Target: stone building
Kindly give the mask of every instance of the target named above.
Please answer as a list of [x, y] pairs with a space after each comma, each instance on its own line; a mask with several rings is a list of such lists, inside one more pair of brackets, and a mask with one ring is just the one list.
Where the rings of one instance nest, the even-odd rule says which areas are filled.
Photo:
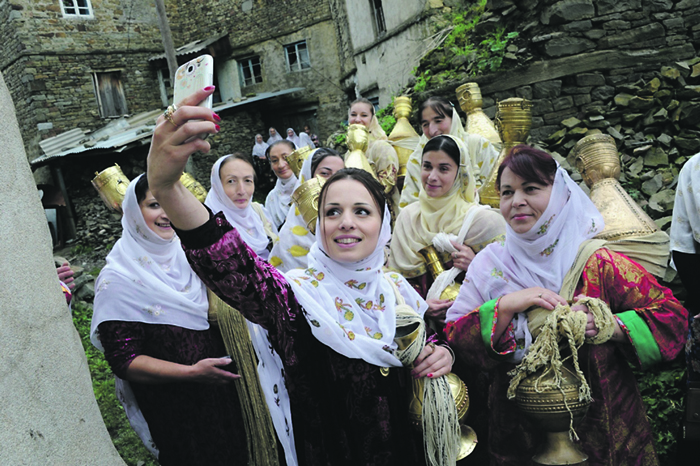
[[[11, 0], [0, 4], [0, 32], [7, 39], [0, 55], [0, 66], [16, 105], [29, 160], [41, 156], [40, 141], [79, 128], [87, 132], [102, 128], [112, 120], [164, 108], [169, 102], [171, 91], [154, 2], [129, 0]], [[256, 131], [266, 133], [271, 125], [283, 131], [292, 126], [298, 133], [307, 122], [317, 134], [325, 135], [336, 129], [346, 110], [345, 94], [339, 85], [340, 71], [337, 37], [329, 2], [292, 0], [284, 2], [211, 0], [202, 2], [165, 1], [179, 64], [204, 53], [215, 56], [217, 94], [214, 102], [224, 119], [221, 133], [212, 139], [215, 153], [201, 161], [206, 165], [215, 156], [236, 150], [250, 151]], [[196, 167], [199, 176], [208, 177], [208, 169]]]

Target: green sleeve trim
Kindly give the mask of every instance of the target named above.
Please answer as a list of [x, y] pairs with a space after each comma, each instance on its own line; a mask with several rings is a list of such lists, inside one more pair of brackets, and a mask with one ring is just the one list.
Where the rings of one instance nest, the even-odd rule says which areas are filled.
[[479, 316], [481, 328], [481, 333], [483, 342], [490, 357], [496, 360], [502, 360], [508, 358], [512, 353], [502, 354], [494, 350], [492, 343], [492, 333], [494, 325], [494, 322], [498, 299], [494, 299], [485, 303], [479, 307]]
[[626, 327], [626, 332], [632, 342], [635, 350], [640, 362], [642, 370], [661, 362], [662, 359], [658, 344], [653, 336], [651, 331], [645, 321], [634, 311], [627, 311], [615, 314]]

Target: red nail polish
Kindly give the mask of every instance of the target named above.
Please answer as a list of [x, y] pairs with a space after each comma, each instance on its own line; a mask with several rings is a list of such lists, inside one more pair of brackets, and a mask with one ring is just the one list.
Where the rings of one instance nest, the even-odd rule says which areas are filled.
[[431, 374], [430, 372], [427, 376], [428, 378], [432, 378], [433, 376], [432, 372]]
[[209, 91], [213, 91], [215, 88], [215, 86], [211, 85], [210, 86], [206, 86], [203, 90], [209, 92]]
[[216, 132], [218, 133], [220, 131], [220, 127], [219, 125], [215, 125]]
[[216, 113], [212, 113], [212, 115], [215, 121], [219, 122], [221, 121], [221, 117]]

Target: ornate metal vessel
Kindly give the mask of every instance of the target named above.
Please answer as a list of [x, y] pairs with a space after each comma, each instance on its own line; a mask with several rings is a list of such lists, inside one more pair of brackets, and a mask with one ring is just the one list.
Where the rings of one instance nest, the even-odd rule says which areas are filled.
[[315, 235], [316, 222], [318, 217], [318, 201], [321, 190], [326, 181], [324, 177], [317, 176], [309, 180], [304, 182], [296, 189], [292, 195], [292, 200], [305, 222], [308, 230]]
[[346, 141], [349, 151], [345, 158], [345, 168], [356, 168], [364, 170], [372, 174], [376, 178], [376, 174], [365, 154], [368, 149], [369, 143], [369, 133], [366, 127], [360, 124], [351, 124], [348, 128]]
[[459, 86], [456, 90], [458, 101], [461, 109], [466, 113], [467, 117], [465, 124], [465, 129], [468, 133], [480, 135], [488, 140], [493, 144], [497, 146], [501, 146], [501, 139], [494, 124], [486, 114], [482, 111], [482, 96], [478, 83], [470, 82]]
[[[418, 138], [419, 136], [408, 120], [412, 110], [412, 103], [410, 97], [406, 96], [399, 96], [394, 99], [394, 110], [393, 114], [396, 119], [396, 123], [392, 131], [388, 137], [389, 140], [395, 143], [408, 138]], [[403, 185], [407, 170], [406, 166], [413, 151], [414, 150], [397, 145], [393, 146], [397, 153], [399, 161], [399, 167], [397, 179], [397, 188], [400, 192], [403, 188]]]
[[92, 184], [97, 191], [107, 207], [123, 214], [121, 206], [123, 200], [130, 181], [123, 173], [118, 164], [115, 165], [95, 174], [96, 176], [91, 180]]
[[204, 203], [208, 193], [200, 183], [191, 175], [185, 172], [182, 173], [180, 180], [182, 183], [200, 202]]
[[[458, 420], [461, 432], [459, 443], [459, 449], [457, 459], [458, 461], [469, 455], [475, 449], [477, 442], [477, 438], [476, 434], [472, 428], [463, 423], [465, 420], [469, 410], [469, 396], [466, 384], [456, 374], [450, 373], [445, 376], [447, 380], [456, 408]], [[412, 386], [413, 395], [409, 407], [409, 419], [414, 428], [418, 430], [422, 430], [422, 417], [425, 379], [413, 379]], [[397, 333], [395, 340], [399, 349], [404, 350], [417, 338], [418, 331], [417, 329], [406, 335], [400, 335]]]
[[[444, 265], [439, 256], [434, 246], [430, 245], [418, 251], [424, 259], [426, 263], [426, 267], [434, 281], [445, 269]], [[454, 301], [457, 297], [459, 293], [460, 285], [456, 283], [453, 283], [445, 289], [440, 295], [440, 299]]]
[[526, 144], [532, 124], [532, 118], [531, 113], [532, 103], [528, 100], [520, 98], [510, 98], [505, 100], [498, 102], [498, 111], [496, 119], [496, 126], [499, 132], [502, 143], [502, 149], [496, 162], [484, 185], [479, 189], [480, 200], [482, 204], [486, 204], [497, 209], [500, 205], [500, 199], [495, 185], [498, 169], [505, 158], [513, 147], [519, 144]]
[[563, 379], [559, 388], [555, 383], [551, 371], [546, 374], [540, 380], [542, 370], [536, 372], [521, 381], [516, 391], [516, 403], [521, 412], [532, 422], [546, 433], [547, 440], [545, 444], [533, 458], [534, 464], [549, 465], [573, 465], [582, 463], [587, 460], [587, 455], [578, 450], [569, 437], [569, 431], [572, 418], [574, 426], [582, 420], [586, 413], [590, 403], [586, 401], [579, 401], [579, 389], [581, 382], [576, 378], [568, 363], [563, 363], [562, 372]]
[[654, 222], [629, 195], [619, 183], [620, 169], [620, 162], [617, 149], [613, 138], [606, 134], [594, 134], [582, 138], [575, 146], [572, 151], [575, 157], [576, 166], [590, 190], [590, 198], [601, 213], [605, 222], [605, 228], [596, 238], [613, 241], [628, 237], [646, 235], [656, 232], [658, 228]]
[[305, 160], [312, 154], [315, 149], [313, 149], [308, 146], [305, 146], [292, 152], [286, 159], [287, 162], [296, 177], [298, 178], [302, 166]]

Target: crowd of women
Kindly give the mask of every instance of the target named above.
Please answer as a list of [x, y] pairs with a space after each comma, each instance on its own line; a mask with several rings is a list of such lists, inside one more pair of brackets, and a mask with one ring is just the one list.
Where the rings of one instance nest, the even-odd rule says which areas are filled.
[[[586, 338], [597, 339], [598, 323], [586, 303], [594, 301], [608, 307], [615, 318], [604, 341], [583, 345], [578, 355], [594, 401], [577, 432], [589, 465], [658, 465], [651, 430], [630, 365], [643, 368], [676, 358], [686, 342], [687, 310], [639, 264], [592, 241], [605, 224], [589, 198], [548, 153], [525, 145], [516, 146], [497, 170], [500, 211], [479, 204], [477, 189], [497, 159], [498, 148], [479, 136], [467, 134], [450, 102], [432, 97], [418, 110], [423, 134], [415, 149], [402, 193], [397, 187], [398, 157], [375, 118], [373, 105], [363, 98], [350, 105], [348, 121], [367, 127], [370, 140], [366, 154], [376, 174], [344, 166], [343, 156], [330, 148], [315, 149], [295, 176], [286, 158], [300, 146], [292, 134], [285, 141], [271, 128], [267, 148], [258, 134], [254, 155], [263, 154], [278, 180], [262, 206], [252, 201], [257, 177], [250, 157], [239, 153], [222, 157], [211, 168], [211, 190], [203, 206], [178, 180], [189, 155], [211, 150], [203, 138], [184, 143], [193, 134], [219, 132], [216, 114], [195, 105], [214, 90], [208, 86], [158, 120], [148, 159], [148, 172], [130, 184], [123, 205], [123, 232], [98, 279], [91, 338], [104, 352], [119, 381], [120, 393], [134, 426], [164, 464], [250, 464], [250, 433], [240, 419], [246, 407], [240, 396], [238, 367], [228, 356], [218, 329], [209, 325], [207, 288], [243, 315], [251, 324], [262, 389], [277, 436], [279, 464], [322, 465], [455, 464], [454, 401], [439, 396], [446, 375], [456, 368], [474, 395], [489, 400], [474, 428], [485, 437], [476, 449], [494, 465], [527, 465], [542, 437], [506, 396], [508, 377], [534, 341], [527, 323], [527, 310], [565, 305], [586, 315]], [[294, 190], [315, 176], [326, 179], [319, 196], [315, 229], [308, 225], [290, 199]], [[415, 379], [424, 381], [433, 395], [424, 399], [422, 429], [416, 429], [408, 411]], [[429, 273], [420, 251], [434, 245], [448, 272], [436, 278]], [[455, 281], [463, 283], [455, 301], [442, 298], [442, 292]], [[401, 344], [406, 334], [414, 336], [409, 346]], [[488, 381], [478, 386], [476, 376]]]

